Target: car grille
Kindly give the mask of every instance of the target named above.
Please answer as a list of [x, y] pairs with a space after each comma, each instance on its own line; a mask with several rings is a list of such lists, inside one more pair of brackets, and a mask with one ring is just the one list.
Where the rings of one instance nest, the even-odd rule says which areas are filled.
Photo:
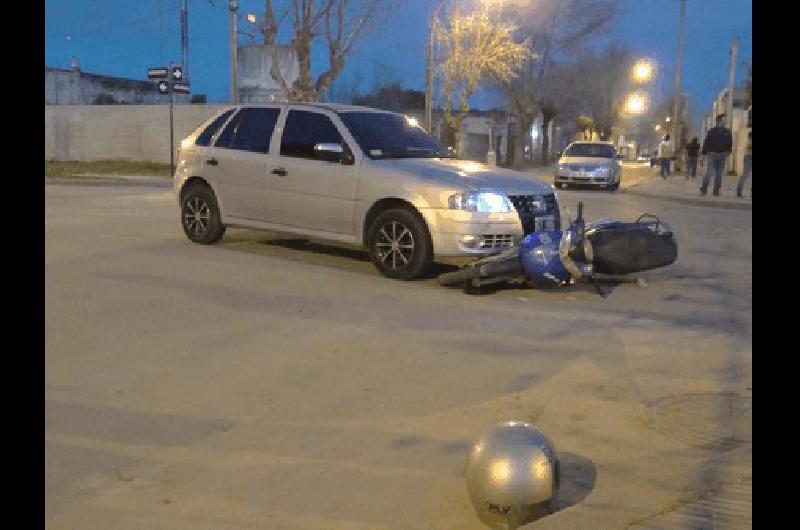
[[528, 235], [536, 230], [536, 218], [545, 215], [554, 217], [556, 229], [560, 228], [560, 221], [557, 201], [554, 194], [546, 195], [508, 195], [518, 214], [523, 227], [524, 235]]
[[481, 249], [492, 249], [509, 247], [513, 245], [513, 236], [510, 234], [504, 234], [500, 235], [484, 235], [483, 240], [480, 246]]

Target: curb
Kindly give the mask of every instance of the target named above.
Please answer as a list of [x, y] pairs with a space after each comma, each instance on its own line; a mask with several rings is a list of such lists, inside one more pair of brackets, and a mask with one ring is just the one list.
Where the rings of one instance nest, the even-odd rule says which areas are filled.
[[96, 186], [144, 187], [159, 188], [172, 188], [173, 183], [171, 179], [158, 180], [144, 179], [128, 179], [111, 177], [93, 178], [51, 178], [45, 177], [45, 185], [73, 185]]
[[711, 199], [706, 199], [698, 197], [687, 197], [664, 195], [639, 191], [634, 189], [638, 184], [626, 189], [622, 192], [643, 197], [670, 201], [687, 204], [726, 209], [752, 211], [752, 202], [748, 203], [728, 202]]

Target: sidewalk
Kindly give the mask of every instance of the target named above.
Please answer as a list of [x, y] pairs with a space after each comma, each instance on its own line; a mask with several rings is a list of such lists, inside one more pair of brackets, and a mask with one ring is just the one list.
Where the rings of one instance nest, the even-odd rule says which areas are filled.
[[[736, 187], [740, 176], [724, 175], [720, 191], [720, 196], [713, 196], [713, 178], [709, 184], [706, 196], [701, 196], [699, 190], [704, 175], [705, 168], [698, 168], [697, 177], [693, 179], [687, 179], [683, 173], [673, 173], [666, 179], [661, 179], [659, 168], [646, 166], [625, 166], [623, 170], [623, 189], [625, 193], [653, 198], [663, 199], [708, 206], [748, 210], [752, 210], [752, 199], [750, 195], [750, 179], [745, 185], [745, 197], [741, 198], [736, 196]], [[634, 183], [626, 187], [625, 182], [629, 175]]]

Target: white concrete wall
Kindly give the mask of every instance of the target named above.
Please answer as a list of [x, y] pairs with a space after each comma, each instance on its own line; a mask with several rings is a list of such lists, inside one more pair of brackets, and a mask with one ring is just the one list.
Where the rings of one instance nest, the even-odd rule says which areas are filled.
[[[169, 134], [169, 105], [45, 105], [45, 160], [87, 160], [120, 159], [169, 163], [170, 159]], [[175, 105], [174, 110], [174, 139], [176, 149], [182, 139], [203, 122], [227, 106], [223, 105]]]

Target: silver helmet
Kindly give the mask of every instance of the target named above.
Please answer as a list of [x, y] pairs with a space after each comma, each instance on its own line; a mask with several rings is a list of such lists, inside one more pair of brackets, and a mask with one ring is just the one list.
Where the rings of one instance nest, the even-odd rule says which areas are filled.
[[479, 518], [491, 528], [512, 530], [550, 512], [554, 503], [559, 486], [559, 461], [557, 452], [547, 436], [531, 424], [512, 421], [493, 426], [473, 445], [467, 460], [466, 472], [468, 492]]

